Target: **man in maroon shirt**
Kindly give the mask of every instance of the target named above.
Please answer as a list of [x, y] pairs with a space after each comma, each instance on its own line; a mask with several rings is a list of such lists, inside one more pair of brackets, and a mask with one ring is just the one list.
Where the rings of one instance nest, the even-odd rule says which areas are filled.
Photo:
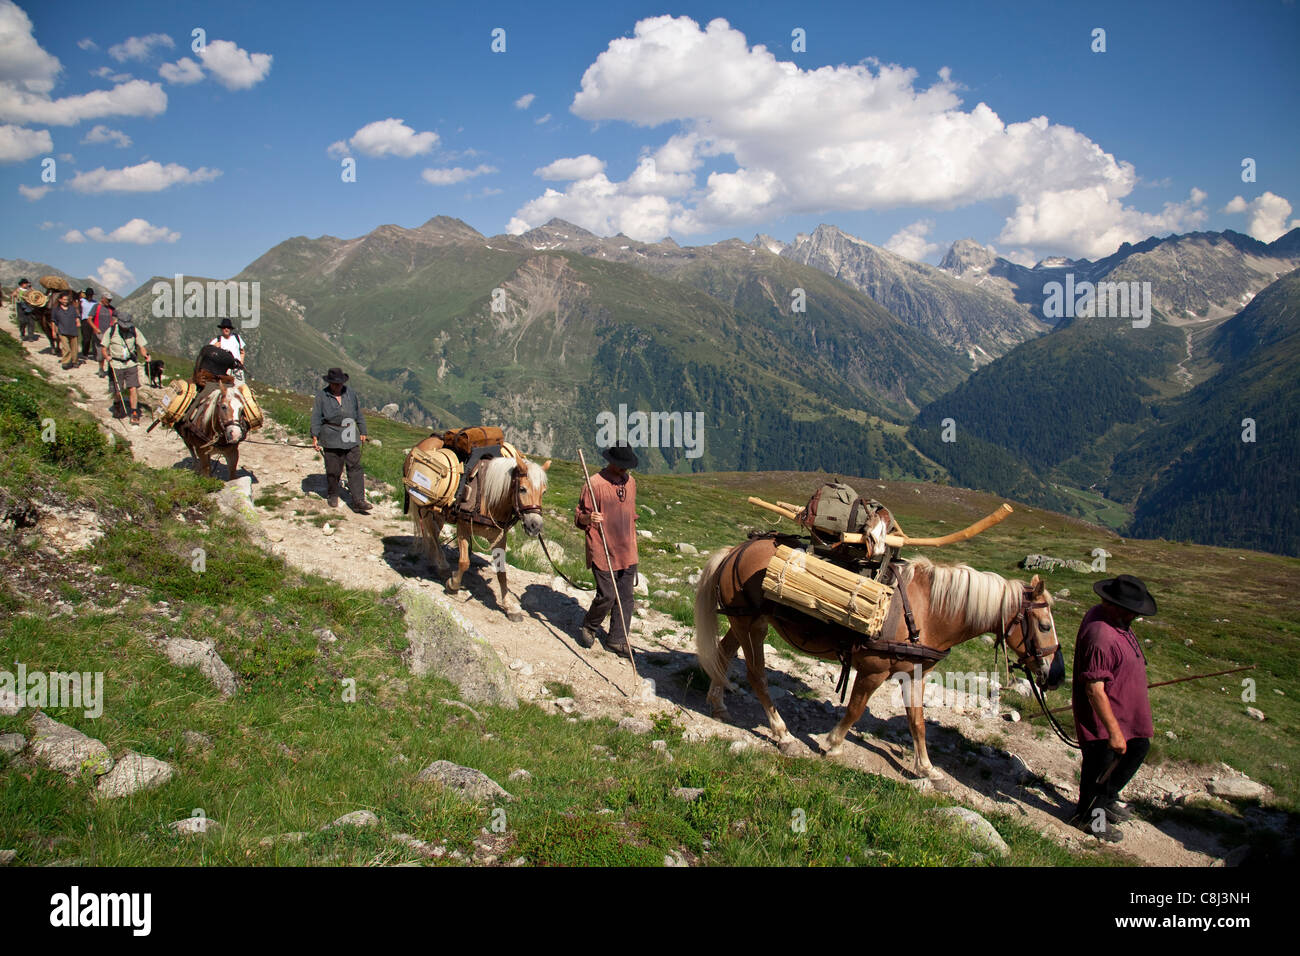
[[[592, 570], [597, 584], [597, 593], [582, 623], [578, 643], [585, 648], [593, 647], [599, 627], [608, 613], [621, 607], [622, 615], [613, 614], [605, 647], [613, 653], [631, 657], [631, 652], [627, 637], [634, 607], [634, 586], [637, 578], [636, 483], [628, 470], [637, 467], [639, 460], [630, 447], [620, 444], [601, 452], [608, 465], [591, 478], [591, 488], [584, 487], [575, 512], [575, 524], [586, 531], [586, 563]], [[608, 546], [609, 562], [605, 559]]]
[[1154, 731], [1147, 687], [1146, 661], [1139, 642], [1130, 627], [1134, 618], [1156, 614], [1156, 604], [1143, 582], [1134, 576], [1123, 574], [1093, 584], [1102, 602], [1089, 610], [1081, 622], [1075, 647], [1072, 704], [1077, 736], [1082, 750], [1082, 762], [1079, 803], [1072, 824], [1112, 843], [1122, 839], [1114, 825], [1132, 817], [1131, 811], [1117, 798], [1147, 756]]

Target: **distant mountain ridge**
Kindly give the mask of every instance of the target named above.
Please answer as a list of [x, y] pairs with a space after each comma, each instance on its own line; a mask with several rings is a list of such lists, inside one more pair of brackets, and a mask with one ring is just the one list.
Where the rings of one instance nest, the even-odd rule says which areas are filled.
[[1072, 273], [1077, 281], [1150, 282], [1154, 305], [1174, 320], [1223, 319], [1242, 309], [1261, 289], [1300, 266], [1300, 227], [1267, 244], [1233, 231], [1192, 233], [1149, 238], [1137, 244], [1124, 243], [1116, 252], [1095, 262], [1089, 260], [1047, 259], [1030, 268], [996, 255], [970, 238], [953, 242], [938, 268], [976, 287], [1024, 305], [1037, 317], [1056, 323], [1043, 315], [1044, 286]]

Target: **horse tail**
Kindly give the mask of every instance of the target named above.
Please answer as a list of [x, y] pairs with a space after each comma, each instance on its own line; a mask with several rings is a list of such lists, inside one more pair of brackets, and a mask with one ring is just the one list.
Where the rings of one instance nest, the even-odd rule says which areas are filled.
[[723, 565], [736, 548], [728, 547], [714, 552], [703, 567], [697, 587], [694, 609], [694, 619], [696, 650], [700, 665], [715, 683], [727, 684], [727, 680], [718, 638], [717, 609], [718, 582]]

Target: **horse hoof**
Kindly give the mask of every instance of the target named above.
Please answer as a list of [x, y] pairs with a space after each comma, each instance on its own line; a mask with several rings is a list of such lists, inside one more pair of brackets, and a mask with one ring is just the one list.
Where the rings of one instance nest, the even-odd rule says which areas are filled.
[[711, 717], [715, 720], [723, 722], [730, 722], [730, 716], [729, 711], [725, 708], [717, 708], [712, 710]]
[[515, 623], [523, 621], [524, 617], [523, 613], [519, 611], [508, 611], [506, 614], [508, 620]]
[[791, 735], [778, 743], [778, 749], [784, 756], [796, 756], [801, 752], [802, 748], [798, 740]]
[[939, 777], [931, 777], [927, 778], [930, 782], [934, 790], [938, 792], [945, 793], [952, 791], [953, 785], [951, 781], [941, 776]]

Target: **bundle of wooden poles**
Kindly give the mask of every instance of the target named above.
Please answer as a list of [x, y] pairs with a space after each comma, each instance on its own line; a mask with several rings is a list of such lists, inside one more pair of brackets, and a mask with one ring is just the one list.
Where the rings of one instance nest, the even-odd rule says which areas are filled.
[[[823, 621], [841, 625], [874, 638], [879, 636], [888, 612], [894, 589], [810, 554], [780, 545], [767, 566], [763, 582], [764, 593], [773, 601], [795, 608]], [[900, 533], [886, 535], [885, 542], [890, 549], [906, 546], [938, 546], [967, 540], [1001, 521], [1012, 512], [1011, 506], [1004, 503], [994, 512], [966, 528], [941, 537], [927, 538], [910, 538]], [[802, 524], [805, 516], [796, 506], [785, 502], [772, 503], [751, 496], [748, 502]], [[841, 539], [847, 543], [864, 543], [862, 534], [843, 534]]]
[[882, 630], [894, 588], [861, 576], [832, 563], [780, 544], [766, 569], [763, 584], [764, 593], [774, 601], [800, 610], [823, 621], [844, 626], [872, 637], [878, 636]]

